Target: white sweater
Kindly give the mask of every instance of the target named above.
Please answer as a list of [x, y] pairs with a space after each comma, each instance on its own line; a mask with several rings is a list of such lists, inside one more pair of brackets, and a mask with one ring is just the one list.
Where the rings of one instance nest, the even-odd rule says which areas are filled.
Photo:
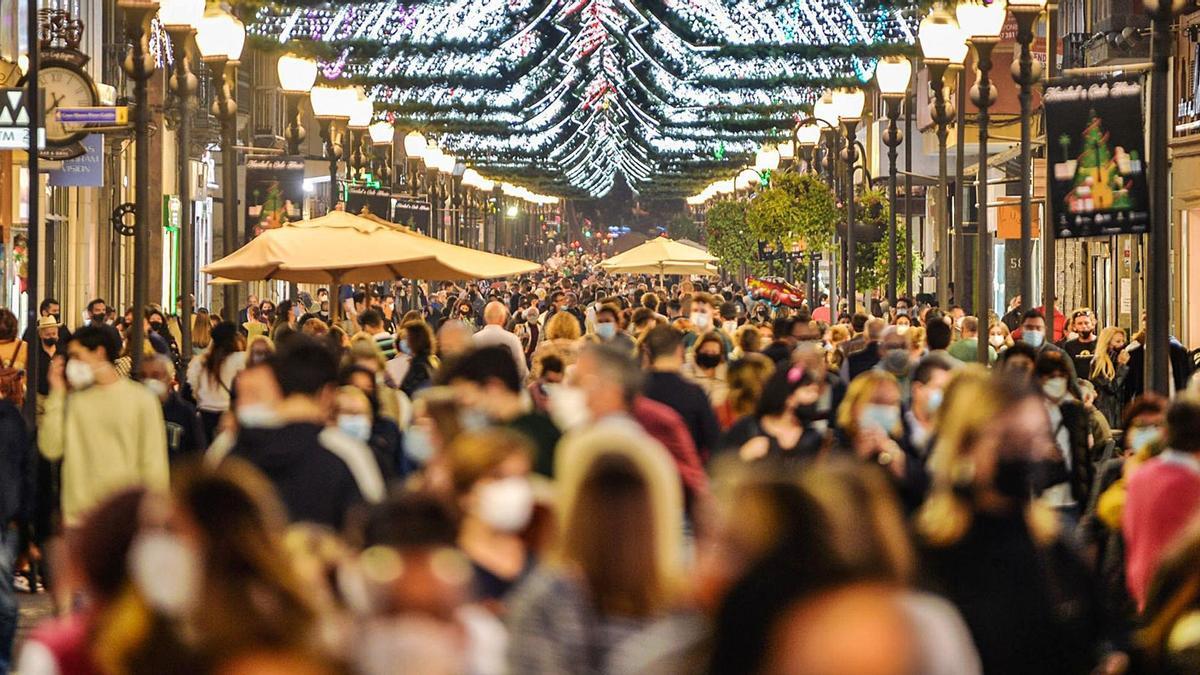
[[247, 353], [243, 351], [230, 354], [222, 365], [219, 375], [219, 382], [208, 374], [205, 365], [211, 352], [207, 349], [202, 355], [190, 361], [186, 380], [191, 386], [199, 410], [207, 412], [223, 412], [230, 408], [230, 398], [229, 393], [232, 388], [234, 379], [239, 372], [245, 368]]

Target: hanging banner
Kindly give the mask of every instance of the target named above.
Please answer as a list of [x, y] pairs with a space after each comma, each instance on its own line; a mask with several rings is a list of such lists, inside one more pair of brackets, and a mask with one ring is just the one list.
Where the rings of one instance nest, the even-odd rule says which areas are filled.
[[304, 194], [303, 184], [305, 165], [303, 157], [282, 156], [278, 157], [248, 157], [246, 161], [246, 213], [245, 220], [247, 231], [255, 237], [264, 230], [280, 227], [285, 223], [301, 219]]
[[80, 142], [85, 151], [84, 154], [72, 159], [63, 160], [61, 167], [48, 172], [49, 185], [59, 187], [104, 187], [104, 169], [103, 165], [104, 147], [104, 136], [100, 134], [90, 134]]
[[1149, 226], [1149, 196], [1146, 174], [1142, 104], [1143, 87], [1140, 80], [1132, 78], [1111, 79], [1080, 78], [1063, 80], [1046, 87], [1044, 98], [1049, 164], [1049, 195], [1054, 237], [1063, 238], [1146, 233]]
[[392, 197], [392, 213], [391, 220], [396, 223], [407, 226], [424, 234], [430, 234], [431, 212], [431, 206], [429, 200], [407, 197]]
[[391, 208], [391, 190], [370, 187], [362, 184], [348, 183], [343, 183], [346, 196], [346, 211], [358, 215], [363, 214], [365, 208], [366, 212], [384, 219], [389, 219]]

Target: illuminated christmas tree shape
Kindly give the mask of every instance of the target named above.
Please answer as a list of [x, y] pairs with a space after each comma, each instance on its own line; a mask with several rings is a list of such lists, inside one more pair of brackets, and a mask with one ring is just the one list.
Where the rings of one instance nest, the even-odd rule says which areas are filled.
[[748, 159], [762, 141], [783, 136], [824, 87], [868, 80], [879, 55], [912, 51], [917, 13], [910, 4], [868, 0], [450, 0], [265, 4], [248, 25], [258, 44], [319, 55], [324, 79], [360, 84], [397, 125], [438, 135], [443, 146], [472, 160], [486, 175], [536, 177], [533, 187], [557, 193], [605, 194], [621, 173], [632, 187], [684, 194], [711, 175]]
[[[1072, 188], [1067, 197], [1068, 211], [1079, 212], [1129, 210], [1134, 207], [1126, 179], [1122, 175], [1117, 157], [1110, 144], [1110, 135], [1103, 127], [1102, 120], [1093, 109], [1090, 113], [1091, 120], [1081, 134], [1083, 148], [1077, 159], [1076, 167], [1072, 182]], [[1060, 139], [1061, 143], [1070, 140]], [[1125, 150], [1118, 148], [1123, 155]], [[1069, 147], [1064, 143], [1064, 150]]]

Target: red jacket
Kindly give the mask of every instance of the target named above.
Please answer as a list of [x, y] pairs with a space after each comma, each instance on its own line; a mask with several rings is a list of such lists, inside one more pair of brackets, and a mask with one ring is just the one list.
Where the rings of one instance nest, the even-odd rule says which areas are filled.
[[1200, 464], [1194, 456], [1168, 451], [1136, 471], [1128, 480], [1127, 497], [1122, 520], [1122, 527], [1126, 543], [1126, 575], [1128, 588], [1139, 609], [1144, 608], [1148, 591], [1163, 554], [1175, 541], [1186, 526], [1200, 514]]
[[668, 406], [640, 395], [635, 401], [631, 411], [632, 417], [642, 426], [646, 433], [663, 445], [671, 455], [678, 469], [685, 491], [685, 501], [690, 507], [695, 498], [708, 493], [708, 480], [691, 436], [681, 416], [674, 410]]

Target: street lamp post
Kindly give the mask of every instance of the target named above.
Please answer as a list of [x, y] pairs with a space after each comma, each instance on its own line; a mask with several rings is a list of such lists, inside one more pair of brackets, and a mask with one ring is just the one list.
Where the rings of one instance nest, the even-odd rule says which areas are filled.
[[317, 76], [317, 64], [314, 60], [286, 53], [277, 60], [277, 73], [281, 89], [287, 105], [286, 124], [284, 135], [289, 156], [301, 155], [301, 143], [306, 139], [306, 131], [303, 127], [301, 113], [301, 103], [308, 97]]
[[[888, 124], [882, 140], [888, 149], [889, 171], [889, 209], [888, 250], [889, 270], [887, 282], [887, 297], [890, 305], [894, 306], [897, 299], [897, 269], [899, 265], [897, 254], [897, 149], [904, 139], [897, 125], [903, 101], [907, 94], [912, 72], [912, 64], [906, 56], [886, 57], [878, 63], [876, 70], [876, 78], [886, 109]], [[912, 259], [909, 253], [905, 259], [906, 264]]]
[[937, 255], [937, 274], [936, 285], [937, 301], [943, 308], [947, 306], [951, 273], [950, 266], [947, 200], [948, 196], [947, 161], [947, 126], [954, 116], [953, 109], [945, 97], [945, 76], [952, 63], [961, 62], [965, 59], [966, 46], [957, 21], [945, 9], [938, 7], [921, 22], [918, 35], [934, 98], [931, 107], [931, 115], [935, 124], [938, 143], [938, 163], [939, 171], [937, 221], [935, 227]]
[[1046, 0], [1009, 0], [1008, 7], [1017, 22], [1017, 41], [1020, 47], [1019, 57], [1012, 74], [1019, 87], [1020, 119], [1020, 244], [1020, 294], [1022, 311], [1033, 306], [1032, 213], [1032, 155], [1031, 122], [1032, 87], [1040, 75], [1040, 67], [1032, 58], [1031, 44], [1034, 38], [1034, 28], [1046, 5]]
[[189, 67], [189, 46], [205, 8], [205, 0], [163, 0], [159, 10], [159, 19], [169, 35], [173, 49], [174, 71], [169, 80], [169, 87], [175, 94], [179, 110], [179, 123], [176, 131], [177, 189], [180, 202], [180, 312], [181, 354], [185, 365], [192, 357], [192, 325], [194, 274], [194, 225], [190, 175], [191, 99], [197, 89], [197, 79]]
[[[825, 92], [813, 105], [813, 117], [818, 126], [828, 131], [826, 148], [820, 168], [824, 170], [827, 184], [835, 194], [839, 194], [836, 167], [837, 158], [840, 154], [840, 145], [841, 135], [836, 127], [838, 120], [831, 92]], [[835, 230], [834, 243], [830, 250], [829, 271], [829, 297], [831, 322], [836, 322], [839, 311], [837, 294], [838, 290], [838, 277], [837, 254], [840, 245]], [[824, 135], [823, 131], [818, 135]]]
[[412, 131], [404, 136], [403, 147], [405, 155], [405, 181], [410, 195], [416, 197], [419, 193], [419, 174], [423, 155], [428, 145], [425, 137], [417, 131]]
[[390, 190], [392, 181], [392, 159], [391, 154], [394, 141], [395, 131], [391, 122], [381, 121], [372, 124], [369, 128], [368, 133], [372, 146], [371, 170], [381, 185]]
[[846, 137], [845, 160], [848, 168], [846, 186], [847, 233], [846, 238], [846, 290], [849, 314], [853, 315], [856, 310], [856, 284], [857, 258], [855, 228], [856, 215], [854, 169], [857, 158], [856, 140], [857, 128], [860, 123], [866, 94], [860, 88], [847, 88], [835, 91], [833, 101], [840, 122], [844, 128]]
[[370, 141], [368, 132], [374, 112], [373, 103], [360, 88], [355, 88], [355, 100], [350, 110], [350, 115], [347, 125], [351, 135], [350, 160], [347, 176], [348, 180], [362, 180], [369, 169], [370, 147]]
[[158, 9], [158, 0], [121, 0], [117, 5], [125, 12], [126, 30], [131, 42], [131, 48], [121, 67], [134, 82], [135, 115], [133, 120], [136, 152], [135, 177], [134, 301], [134, 317], [130, 342], [131, 372], [135, 379], [140, 379], [144, 340], [145, 312], [148, 301], [148, 287], [150, 275], [149, 168], [149, 119], [147, 82], [155, 70], [155, 61], [149, 50], [150, 19]]
[[[216, 95], [211, 111], [221, 124], [222, 182], [222, 208], [224, 255], [228, 255], [237, 249], [237, 232], [238, 208], [236, 131], [237, 105], [233, 96], [236, 85], [236, 71], [244, 44], [245, 32], [243, 24], [231, 14], [215, 8], [207, 10], [197, 25], [196, 41], [202, 60], [210, 69]], [[235, 322], [237, 318], [237, 287], [231, 284], [224, 287], [222, 315], [226, 321]]]
[[989, 364], [989, 342], [982, 337], [989, 328], [992, 283], [991, 270], [991, 241], [988, 229], [987, 193], [989, 108], [995, 97], [989, 75], [992, 65], [992, 52], [999, 39], [1006, 16], [1004, 3], [999, 1], [986, 4], [984, 0], [965, 0], [957, 6], [957, 18], [975, 50], [979, 76], [972, 98], [978, 109], [979, 142], [977, 184], [977, 259], [976, 263], [977, 275], [975, 313], [979, 323], [979, 336], [977, 340], [977, 359], [985, 366]]
[[310, 101], [319, 125], [325, 158], [328, 162], [330, 187], [328, 211], [332, 212], [340, 201], [337, 180], [339, 163], [343, 153], [343, 137], [338, 126], [349, 122], [350, 116], [349, 112], [355, 100], [355, 90], [324, 85], [316, 85], [310, 91]]
[[1147, 330], [1146, 389], [1167, 396], [1170, 392], [1169, 351], [1170, 312], [1170, 197], [1168, 189], [1167, 146], [1169, 112], [1167, 95], [1169, 84], [1169, 62], [1171, 46], [1171, 23], [1173, 16], [1187, 4], [1185, 0], [1143, 0], [1152, 20], [1151, 37], [1150, 135], [1149, 144], [1151, 151], [1148, 179], [1151, 190], [1151, 220], [1147, 263], [1149, 270], [1147, 281]]

